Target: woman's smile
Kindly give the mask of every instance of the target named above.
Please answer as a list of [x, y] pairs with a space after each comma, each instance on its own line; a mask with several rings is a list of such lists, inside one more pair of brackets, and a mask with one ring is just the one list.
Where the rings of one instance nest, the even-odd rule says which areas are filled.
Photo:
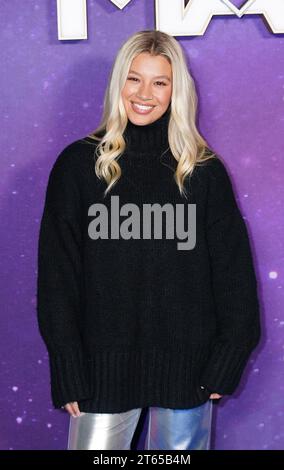
[[133, 111], [139, 114], [149, 114], [153, 110], [155, 106], [153, 105], [142, 105], [135, 102], [131, 102], [132, 107]]

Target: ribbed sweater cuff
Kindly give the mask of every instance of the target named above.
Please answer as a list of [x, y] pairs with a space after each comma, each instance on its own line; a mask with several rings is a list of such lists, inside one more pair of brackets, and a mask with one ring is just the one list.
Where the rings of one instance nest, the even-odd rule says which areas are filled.
[[74, 349], [67, 352], [53, 353], [49, 353], [51, 385], [51, 392], [53, 404], [55, 408], [59, 408], [67, 403], [84, 399], [90, 398], [91, 393], [87, 377], [86, 365], [85, 364], [82, 352], [80, 349]]
[[217, 342], [212, 350], [209, 361], [207, 363], [205, 368], [202, 373], [200, 384], [206, 387], [214, 393], [217, 393], [223, 395], [229, 395], [234, 392], [240, 381], [242, 373], [248, 361], [251, 351], [252, 350], [247, 348], [241, 349], [233, 345]]

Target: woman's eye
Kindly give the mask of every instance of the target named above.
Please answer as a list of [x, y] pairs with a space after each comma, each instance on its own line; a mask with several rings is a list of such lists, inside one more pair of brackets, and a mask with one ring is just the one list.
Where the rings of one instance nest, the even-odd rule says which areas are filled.
[[[166, 83], [161, 81], [159, 81], [155, 82], [159, 85], [157, 86], [166, 86]], [[134, 77], [128, 77], [128, 80], [132, 80], [135, 81], [139, 80], [138, 78]]]

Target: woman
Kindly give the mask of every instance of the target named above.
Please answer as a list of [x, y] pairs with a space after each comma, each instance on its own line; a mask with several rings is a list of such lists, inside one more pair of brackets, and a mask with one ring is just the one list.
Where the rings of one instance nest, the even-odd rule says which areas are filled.
[[90, 135], [67, 146], [58, 157], [50, 173], [40, 231], [38, 263], [38, 318], [40, 330], [48, 349], [50, 361], [52, 399], [55, 408], [65, 408], [70, 414], [68, 449], [128, 449], [142, 409], [149, 406], [149, 417], [146, 449], [209, 449], [212, 414], [212, 400], [234, 393], [250, 355], [260, 339], [259, 307], [255, 274], [246, 226], [237, 205], [229, 176], [220, 158], [210, 150], [195, 126], [197, 101], [194, 83], [188, 71], [184, 54], [178, 42], [168, 34], [152, 29], [133, 34], [122, 46], [117, 55], [106, 92], [101, 125]]

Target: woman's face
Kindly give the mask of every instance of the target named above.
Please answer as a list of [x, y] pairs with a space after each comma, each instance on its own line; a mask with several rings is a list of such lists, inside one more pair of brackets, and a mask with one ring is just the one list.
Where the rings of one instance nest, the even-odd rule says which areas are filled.
[[172, 89], [172, 68], [168, 60], [161, 55], [156, 56], [152, 56], [148, 53], [141, 53], [132, 60], [126, 81], [121, 93], [124, 105], [129, 120], [135, 124], [142, 125], [150, 124], [159, 118], [167, 109], [171, 101]]

